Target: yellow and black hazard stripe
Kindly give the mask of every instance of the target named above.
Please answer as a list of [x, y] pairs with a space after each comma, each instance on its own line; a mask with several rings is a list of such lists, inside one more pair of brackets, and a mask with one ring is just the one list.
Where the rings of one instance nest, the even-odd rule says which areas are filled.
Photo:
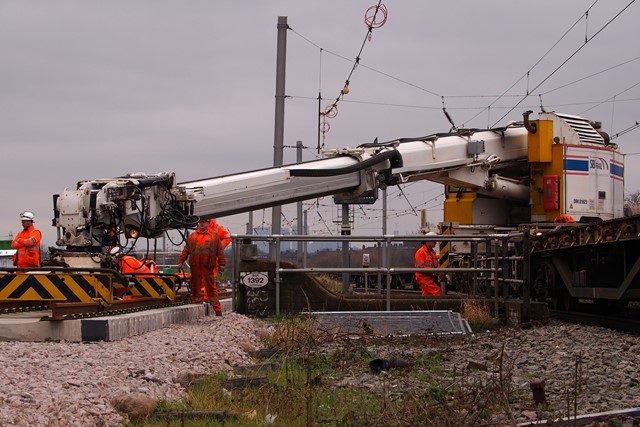
[[[449, 258], [451, 241], [440, 241], [440, 247], [439, 260], [441, 268], [449, 268]], [[440, 235], [451, 235], [452, 231], [452, 223], [440, 223]]]
[[129, 280], [129, 293], [134, 296], [139, 297], [166, 297], [172, 300], [175, 299], [177, 284], [179, 279], [176, 275], [156, 276], [144, 276], [128, 275], [126, 276]]
[[0, 277], [0, 301], [49, 301], [72, 302], [89, 302], [100, 299], [111, 305], [113, 298], [112, 290], [115, 276], [108, 274], [34, 273], [2, 273]]

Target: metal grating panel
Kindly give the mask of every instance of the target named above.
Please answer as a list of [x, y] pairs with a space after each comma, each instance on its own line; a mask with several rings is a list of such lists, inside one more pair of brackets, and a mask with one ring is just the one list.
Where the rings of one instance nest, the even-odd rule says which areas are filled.
[[308, 313], [316, 319], [318, 328], [336, 335], [353, 335], [358, 336], [369, 335], [382, 336], [431, 335], [468, 335], [471, 330], [466, 320], [458, 313], [447, 310], [418, 310], [414, 311], [396, 311], [374, 312], [365, 311], [335, 312], [320, 312]]

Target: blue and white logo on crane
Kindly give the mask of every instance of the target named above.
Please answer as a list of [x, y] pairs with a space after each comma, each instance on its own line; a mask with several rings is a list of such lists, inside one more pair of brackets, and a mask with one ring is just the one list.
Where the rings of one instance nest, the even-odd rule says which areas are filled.
[[610, 176], [612, 179], [620, 181], [624, 181], [624, 167], [622, 162], [618, 161], [612, 159], [611, 161]]
[[596, 157], [573, 155], [567, 155], [564, 160], [564, 171], [565, 175], [570, 175], [587, 176], [590, 172], [601, 173], [609, 173], [610, 178], [621, 181], [623, 181], [624, 173], [623, 163], [612, 159], [609, 161], [602, 157]]
[[603, 158], [599, 157], [594, 157], [596, 158], [590, 158], [589, 161], [589, 168], [591, 169], [608, 171], [609, 170], [609, 166], [607, 161]]
[[568, 175], [589, 175], [589, 156], [567, 155], [564, 160], [564, 173]]

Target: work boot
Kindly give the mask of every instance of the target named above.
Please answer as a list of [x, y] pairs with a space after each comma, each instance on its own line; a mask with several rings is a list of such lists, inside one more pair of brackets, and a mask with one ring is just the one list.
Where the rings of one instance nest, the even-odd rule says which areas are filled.
[[222, 316], [222, 312], [220, 311], [216, 311], [215, 314], [216, 317], [220, 317]]

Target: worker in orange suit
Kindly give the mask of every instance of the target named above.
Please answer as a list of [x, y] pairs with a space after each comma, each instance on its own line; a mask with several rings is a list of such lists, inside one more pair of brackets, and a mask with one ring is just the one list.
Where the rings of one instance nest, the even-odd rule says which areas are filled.
[[[437, 255], [433, 248], [437, 245], [435, 240], [430, 240], [428, 241], [423, 241], [421, 247], [415, 252], [415, 267], [426, 269], [439, 267], [439, 263]], [[438, 296], [442, 295], [442, 291], [435, 280], [435, 276], [433, 273], [415, 272], [415, 278], [422, 291], [422, 296]], [[436, 236], [436, 232], [430, 232], [425, 235], [428, 236]]]
[[556, 223], [576, 223], [575, 219], [570, 215], [568, 214], [562, 214], [558, 216], [554, 219], [555, 224]]
[[150, 273], [154, 274], [159, 272], [158, 271], [156, 264], [153, 260], [140, 259], [127, 255], [123, 255], [120, 262], [121, 267], [121, 271], [123, 274], [142, 273]]
[[23, 229], [14, 238], [10, 246], [17, 250], [14, 256], [13, 264], [17, 267], [24, 268], [40, 267], [40, 255], [41, 233], [33, 224], [36, 216], [30, 211], [24, 211], [20, 216]]
[[124, 274], [146, 273], [157, 274], [158, 270], [155, 261], [145, 258], [139, 259], [133, 256], [127, 255], [121, 255], [122, 248], [115, 246], [108, 252], [113, 256], [119, 267], [120, 271]]
[[218, 273], [223, 273], [226, 263], [226, 258], [224, 252], [227, 246], [231, 243], [232, 239], [230, 234], [227, 228], [220, 224], [213, 218], [209, 222], [209, 232], [217, 237], [222, 247], [222, 249], [216, 261], [216, 264], [213, 271], [213, 275], [215, 283], [213, 289], [213, 295], [208, 295], [205, 288], [205, 299], [208, 301], [212, 299], [218, 300], [218, 283], [216, 280]]
[[188, 237], [187, 242], [179, 258], [178, 264], [181, 268], [187, 259], [191, 269], [191, 280], [190, 284], [193, 303], [200, 303], [204, 302], [203, 287], [205, 292], [211, 299], [207, 301], [213, 306], [216, 316], [222, 316], [222, 309], [214, 289], [215, 283], [213, 272], [221, 252], [223, 252], [222, 246], [217, 236], [209, 231], [209, 220], [200, 219], [197, 230]]

